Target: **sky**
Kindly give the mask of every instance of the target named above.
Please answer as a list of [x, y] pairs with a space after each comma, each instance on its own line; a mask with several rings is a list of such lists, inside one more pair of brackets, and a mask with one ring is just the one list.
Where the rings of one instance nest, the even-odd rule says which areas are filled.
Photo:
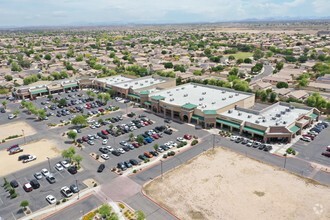
[[0, 0], [0, 26], [4, 27], [45, 26], [97, 25], [98, 24], [145, 24], [176, 23], [215, 22], [238, 21], [248, 19], [289, 18], [322, 18], [330, 15], [330, 0]]

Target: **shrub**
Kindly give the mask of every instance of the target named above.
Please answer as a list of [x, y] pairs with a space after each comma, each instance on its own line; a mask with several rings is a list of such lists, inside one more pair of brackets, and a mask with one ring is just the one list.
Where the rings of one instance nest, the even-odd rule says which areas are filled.
[[92, 186], [96, 187], [97, 185], [97, 183], [93, 183], [95, 184]]
[[196, 140], [194, 140], [191, 142], [191, 146], [193, 146], [197, 144], [198, 144], [198, 140], [194, 139]]
[[67, 200], [65, 197], [63, 200], [62, 198], [62, 203], [66, 202]]
[[[125, 207], [125, 205], [121, 203], [119, 203], [119, 207], [122, 209], [126, 208]], [[127, 211], [126, 210], [126, 212], [127, 212]]]
[[62, 202], [58, 201], [57, 200], [56, 205], [58, 205]]
[[163, 157], [164, 158], [166, 159], [168, 157], [167, 154], [164, 154]]
[[174, 156], [175, 154], [175, 152], [173, 151], [171, 151], [166, 154], [169, 156]]
[[137, 170], [133, 170], [133, 173], [137, 173]]

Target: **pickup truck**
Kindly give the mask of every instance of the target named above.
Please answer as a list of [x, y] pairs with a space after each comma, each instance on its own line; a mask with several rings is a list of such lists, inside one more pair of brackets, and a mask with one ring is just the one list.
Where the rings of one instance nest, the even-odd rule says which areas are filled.
[[29, 158], [24, 160], [23, 159], [23, 163], [27, 163], [33, 161], [37, 159], [37, 157], [33, 155], [29, 155]]

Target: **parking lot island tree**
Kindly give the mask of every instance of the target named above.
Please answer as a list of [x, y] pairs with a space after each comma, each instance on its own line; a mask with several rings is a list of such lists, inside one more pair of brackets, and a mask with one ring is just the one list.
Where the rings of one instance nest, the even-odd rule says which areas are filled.
[[83, 161], [83, 157], [81, 155], [75, 154], [77, 155], [73, 155], [72, 160], [75, 164], [76, 162], [76, 164], [79, 169], [82, 159]]
[[7, 106], [7, 101], [2, 101], [2, 103], [1, 103], [4, 108], [5, 110]]
[[20, 208], [21, 206], [25, 212], [26, 211], [28, 206], [29, 206], [29, 202], [27, 200], [23, 200], [20, 204]]
[[72, 162], [72, 160], [76, 152], [74, 148], [75, 147], [69, 147], [68, 149], [64, 150], [63, 150], [61, 154], [63, 158], [71, 160], [69, 161]]
[[144, 212], [140, 210], [139, 210], [135, 212], [136, 216], [136, 219], [139, 220], [145, 220], [146, 218]]
[[68, 138], [73, 140], [74, 143], [77, 137], [77, 133], [74, 131], [71, 130], [67, 132], [67, 134]]
[[78, 115], [74, 117], [71, 121], [71, 123], [77, 126], [80, 126], [81, 127], [86, 125], [87, 123], [87, 119], [82, 115]]
[[143, 136], [139, 135], [138, 135], [136, 140], [139, 144], [143, 144], [144, 140]]
[[134, 140], [134, 134], [131, 132], [129, 135], [129, 140], [132, 141]]

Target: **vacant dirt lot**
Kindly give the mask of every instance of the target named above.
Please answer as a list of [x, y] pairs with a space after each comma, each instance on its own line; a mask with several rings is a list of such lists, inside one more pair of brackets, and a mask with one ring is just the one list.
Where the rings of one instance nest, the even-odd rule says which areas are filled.
[[245, 219], [330, 219], [330, 188], [299, 177], [276, 168], [245, 157], [225, 149], [219, 148], [214, 152], [211, 150], [192, 160], [187, 164], [166, 174], [162, 180], [159, 178], [146, 185], [144, 189], [147, 195], [166, 207], [181, 219], [225, 219], [223, 220]]
[[[32, 127], [26, 123], [22, 121], [18, 121], [20, 122], [7, 123], [9, 124], [1, 125], [0, 128], [0, 140], [1, 140], [13, 135], [23, 135], [22, 129], [23, 131], [24, 129], [24, 135], [27, 136], [32, 135], [36, 133], [36, 130]], [[9, 139], [8, 141], [10, 141]]]
[[[29, 144], [20, 146], [23, 148], [23, 152], [17, 154], [11, 155], [10, 156], [6, 150], [4, 150], [0, 151], [0, 176], [4, 176], [14, 172], [18, 170], [23, 169], [41, 162], [47, 161], [47, 157], [52, 158], [57, 157], [60, 153], [56, 146], [55, 142], [49, 141], [51, 140], [41, 139], [43, 140]], [[18, 157], [23, 154], [29, 154], [34, 155], [38, 158], [37, 159], [28, 163], [22, 163], [22, 161], [18, 161]]]

